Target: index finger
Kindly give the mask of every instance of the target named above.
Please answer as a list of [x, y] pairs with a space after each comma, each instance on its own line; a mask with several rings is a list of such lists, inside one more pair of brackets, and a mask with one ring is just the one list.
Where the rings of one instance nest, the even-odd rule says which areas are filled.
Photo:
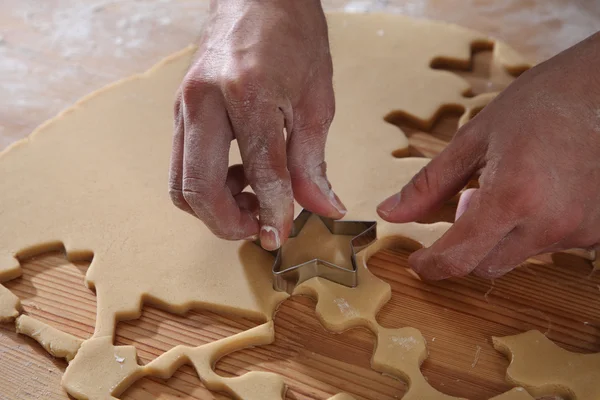
[[497, 197], [479, 189], [472, 197], [468, 208], [445, 234], [430, 247], [413, 253], [408, 260], [412, 269], [421, 277], [428, 280], [439, 280], [451, 277], [467, 275], [477, 267], [496, 246], [500, 242], [516, 227], [516, 219], [511, 214], [505, 212]]
[[285, 139], [283, 134], [284, 122], [283, 114], [275, 107], [267, 107], [255, 104], [256, 108], [249, 113], [247, 109], [230, 112], [230, 116], [235, 133], [238, 142], [246, 176], [259, 202], [260, 241], [263, 247], [268, 250], [279, 249], [288, 236], [293, 222], [293, 194], [290, 175], [287, 167], [287, 163]]

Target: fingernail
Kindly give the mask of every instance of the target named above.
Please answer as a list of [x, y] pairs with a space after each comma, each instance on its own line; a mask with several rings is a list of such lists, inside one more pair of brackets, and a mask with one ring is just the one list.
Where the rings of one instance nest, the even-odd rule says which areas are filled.
[[261, 244], [264, 249], [270, 251], [279, 249], [281, 245], [279, 231], [275, 228], [271, 226], [265, 225], [261, 227], [260, 238]]
[[338, 212], [343, 217], [347, 212], [346, 208], [339, 198], [334, 192], [331, 188], [330, 184], [326, 177], [322, 175], [320, 175], [312, 180], [319, 188], [323, 195], [327, 197], [330, 203]]
[[377, 211], [385, 216], [389, 216], [395, 208], [399, 205], [401, 198], [400, 192], [389, 197], [377, 206]]
[[410, 268], [414, 273], [418, 275], [421, 271], [422, 263], [422, 257], [425, 253], [427, 249], [419, 249], [411, 254], [409, 257], [408, 262]]
[[347, 213], [347, 209], [346, 208], [337, 195], [331, 190], [330, 189], [328, 197], [331, 203], [342, 216], [346, 214]]

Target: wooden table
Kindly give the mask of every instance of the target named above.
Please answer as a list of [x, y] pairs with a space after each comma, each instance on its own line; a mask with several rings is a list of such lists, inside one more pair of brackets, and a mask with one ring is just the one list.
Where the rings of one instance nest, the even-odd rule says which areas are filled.
[[[494, 282], [468, 278], [432, 284], [416, 281], [406, 271], [406, 251], [384, 251], [373, 258], [368, 267], [392, 285], [393, 297], [377, 318], [386, 327], [414, 326], [420, 329], [428, 340], [430, 355], [421, 368], [432, 385], [445, 393], [481, 400], [509, 389], [503, 377], [508, 362], [492, 348], [489, 337], [515, 334], [530, 329], [539, 329], [569, 351], [600, 352], [600, 280], [586, 261], [570, 255], [545, 256]], [[48, 0], [43, 2], [4, 0], [0, 5], [0, 149], [19, 138], [26, 136], [34, 127], [94, 89], [135, 72], [146, 69], [162, 57], [194, 41], [207, 11], [206, 2], [181, 0], [111, 1]], [[358, 329], [337, 336], [324, 331], [314, 316], [314, 302], [303, 297], [285, 301], [276, 316], [276, 342], [272, 345], [235, 353], [218, 362], [217, 371], [224, 375], [238, 375], [253, 369], [281, 373], [290, 387], [288, 399], [323, 399], [345, 390], [360, 399], [394, 399], [402, 396], [405, 384], [370, 370], [369, 363], [374, 343], [372, 334]], [[591, 34], [600, 24], [600, 8], [596, 0], [573, 2], [568, 0], [444, 1], [351, 1], [323, 1], [328, 10], [394, 12], [455, 22], [503, 39], [534, 60], [544, 59]], [[90, 337], [94, 329], [95, 297], [82, 283], [88, 265], [68, 263], [61, 254], [54, 253], [23, 262], [24, 276], [5, 285], [22, 299], [26, 313], [81, 338]], [[181, 318], [147, 306], [141, 319], [118, 324], [116, 344], [135, 344], [144, 363], [177, 344], [199, 345], [255, 326], [255, 322], [196, 310]], [[13, 333], [13, 325], [0, 325], [0, 399], [67, 399], [59, 380], [67, 364], [48, 355], [36, 342]], [[139, 381], [123, 395], [124, 399], [216, 398], [202, 387], [192, 368], [183, 367], [168, 381], [146, 378]], [[435, 153], [456, 128], [456, 116], [448, 113], [426, 136], [403, 121], [397, 121], [410, 135], [417, 153]], [[474, 83], [486, 83], [486, 54], [477, 55], [475, 71], [464, 75]], [[431, 219], [448, 219], [453, 210], [451, 205]]]

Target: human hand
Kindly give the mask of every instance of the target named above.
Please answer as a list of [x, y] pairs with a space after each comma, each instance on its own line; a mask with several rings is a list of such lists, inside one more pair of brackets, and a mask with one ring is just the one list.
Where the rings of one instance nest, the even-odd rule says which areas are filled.
[[437, 208], [463, 188], [472, 176], [480, 175], [480, 189], [465, 191], [460, 198], [455, 224], [430, 247], [413, 253], [409, 260], [411, 266], [422, 278], [435, 280], [472, 273], [485, 278], [496, 278], [506, 273], [532, 255], [578, 247], [588, 248], [600, 242], [600, 32], [526, 72], [458, 131], [447, 147], [422, 170], [397, 194], [384, 201], [377, 209], [381, 217], [390, 222], [406, 222], [418, 220]]
[[[319, 1], [271, 0], [262, 1], [242, 0], [214, 0], [211, 4], [210, 18], [201, 39], [197, 59], [187, 74], [179, 90], [175, 106], [175, 126], [169, 183], [171, 200], [180, 208], [198, 217], [219, 237], [234, 240], [259, 236], [264, 249], [276, 250], [288, 236], [293, 222], [293, 198], [302, 206], [318, 214], [340, 219], [345, 213], [344, 206], [332, 190], [326, 175], [324, 156], [326, 137], [334, 112], [334, 98], [332, 84], [332, 66], [325, 18]], [[228, 158], [230, 145], [236, 139], [244, 165], [229, 166]], [[255, 193], [242, 191], [249, 184]], [[282, 130], [286, 127], [287, 143]]]

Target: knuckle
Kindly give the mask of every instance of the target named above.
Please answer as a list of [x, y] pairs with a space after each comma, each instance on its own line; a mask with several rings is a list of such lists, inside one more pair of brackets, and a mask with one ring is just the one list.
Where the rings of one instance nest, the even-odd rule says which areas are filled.
[[272, 164], [267, 165], [263, 164], [252, 164], [247, 167], [245, 166], [246, 174], [252, 187], [258, 196], [268, 192], [270, 195], [283, 196], [291, 194], [291, 187], [289, 173], [286, 166], [282, 165]]
[[215, 223], [212, 223], [204, 221], [207, 225], [213, 234], [220, 239], [229, 240], [237, 239], [239, 235], [237, 233], [234, 229], [226, 226], [222, 226], [222, 224], [219, 224], [218, 220], [208, 218], [210, 219], [206, 219]]
[[335, 115], [335, 102], [331, 100], [331, 104], [326, 104], [325, 106], [321, 106], [321, 104], [314, 104], [315, 108], [313, 109], [310, 108], [304, 112], [299, 112], [299, 117], [295, 123], [295, 130], [303, 132], [301, 136], [306, 137], [311, 140], [326, 135]]
[[214, 87], [214, 84], [207, 79], [201, 74], [195, 73], [197, 74], [188, 74], [184, 79], [180, 88], [179, 96], [180, 110], [183, 105], [192, 105], [197, 103], [202, 100], [206, 93]]
[[225, 96], [229, 101], [240, 103], [248, 102], [252, 100], [256, 97], [257, 88], [259, 83], [263, 81], [263, 74], [258, 67], [253, 65], [237, 68], [234, 72], [226, 74], [222, 79], [222, 89]]
[[496, 199], [496, 204], [501, 210], [505, 214], [521, 219], [529, 217], [538, 213], [543, 208], [545, 200], [545, 195], [536, 184], [534, 180], [524, 180], [521, 178], [515, 178], [498, 193], [500, 194]]
[[517, 192], [514, 196], [512, 211], [520, 215], [525, 216], [529, 216], [538, 212], [542, 208], [543, 202], [543, 198], [537, 195], [534, 190], [529, 190], [525, 189]]
[[205, 206], [210, 204], [210, 202], [217, 192], [215, 189], [215, 184], [206, 178], [192, 177], [183, 177], [183, 187], [182, 191], [184, 199], [192, 206], [196, 207], [199, 206]]
[[169, 191], [169, 195], [172, 202], [175, 206], [181, 209], [185, 208], [187, 203], [186, 202], [184, 198], [182, 190], [175, 189], [170, 187]]
[[251, 182], [262, 181], [270, 181], [280, 179], [284, 179], [288, 173], [286, 162], [280, 162], [273, 160], [258, 160], [244, 163], [244, 170], [247, 177]]
[[564, 214], [556, 214], [546, 217], [542, 216], [540, 217], [548, 220], [545, 224], [545, 229], [541, 229], [539, 233], [538, 243], [539, 247], [546, 247], [560, 242], [572, 235], [577, 231], [584, 221], [583, 212], [576, 210], [571, 210]]
[[332, 98], [325, 107], [320, 108], [317, 114], [316, 118], [319, 125], [326, 126], [328, 127], [334, 119], [336, 109], [335, 102]]
[[434, 267], [439, 270], [450, 276], [454, 277], [458, 277], [468, 275], [469, 271], [465, 264], [455, 257], [451, 256], [445, 252], [434, 252], [431, 257], [432, 257], [431, 261]]
[[426, 195], [426, 194], [434, 192], [438, 189], [439, 185], [437, 177], [431, 170], [429, 166], [425, 166], [413, 177], [409, 183], [408, 188], [414, 191], [418, 194]]

